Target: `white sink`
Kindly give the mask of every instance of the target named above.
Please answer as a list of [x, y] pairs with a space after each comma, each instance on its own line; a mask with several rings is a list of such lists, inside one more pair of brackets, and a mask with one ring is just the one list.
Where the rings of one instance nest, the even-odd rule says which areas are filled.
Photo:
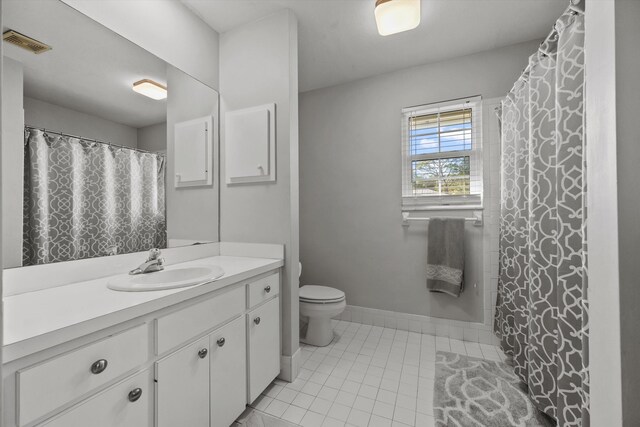
[[223, 269], [217, 266], [191, 266], [193, 267], [171, 268], [157, 272], [149, 273], [114, 277], [108, 281], [107, 286], [111, 290], [131, 292], [163, 290], [186, 287], [215, 280], [225, 275]]

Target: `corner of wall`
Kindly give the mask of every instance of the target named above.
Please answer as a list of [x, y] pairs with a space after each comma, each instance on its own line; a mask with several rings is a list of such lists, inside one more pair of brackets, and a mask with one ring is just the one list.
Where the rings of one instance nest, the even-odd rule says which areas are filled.
[[620, 292], [618, 244], [617, 152], [616, 73], [616, 44], [615, 1], [588, 0], [585, 9], [586, 121], [587, 158], [588, 216], [587, 226], [589, 285], [588, 295], [589, 307], [589, 353], [591, 426], [603, 425], [621, 426], [623, 417], [620, 318]]
[[[298, 339], [299, 321], [299, 275], [300, 248], [299, 235], [300, 226], [299, 209], [299, 96], [298, 63], [298, 22], [294, 13], [288, 9], [289, 17], [290, 37], [289, 41], [290, 67], [290, 86], [289, 90], [290, 104], [290, 205], [291, 231], [291, 258], [289, 266], [291, 278], [291, 300], [293, 301], [291, 309], [291, 318], [295, 320], [292, 330], [292, 351], [294, 355], [300, 356]], [[294, 363], [292, 379], [296, 379], [298, 371], [295, 367], [299, 365]]]
[[[298, 98], [297, 20], [290, 10], [283, 10], [226, 32], [220, 35], [221, 151], [221, 239], [225, 241], [285, 244], [285, 265], [283, 269], [282, 316], [282, 355], [291, 358], [299, 348], [298, 313], [298, 273], [299, 243], [298, 204]], [[226, 185], [224, 181], [225, 129], [224, 112], [259, 105], [267, 103], [276, 103], [276, 182], [236, 185]]]
[[22, 265], [22, 209], [14, 209], [23, 204], [23, 176], [24, 122], [23, 65], [19, 62], [9, 58], [3, 58], [2, 100], [3, 104], [2, 114], [3, 124], [2, 131], [3, 143], [1, 147], [2, 159], [2, 192], [3, 196], [2, 217], [2, 260], [3, 268], [17, 267]]
[[[3, 322], [4, 316], [2, 303], [0, 303], [0, 342], [4, 342], [3, 332], [4, 328]], [[3, 65], [3, 44], [0, 44], [0, 85], [4, 78]], [[0, 116], [0, 147], [4, 146], [4, 139], [2, 136], [3, 122], [1, 113]], [[0, 387], [0, 414], [4, 413], [3, 404], [4, 400], [2, 387]], [[0, 233], [0, 260], [3, 260], [3, 233]], [[4, 217], [2, 213], [2, 198], [3, 192], [0, 186], [0, 221], [3, 221]], [[5, 378], [2, 371], [3, 359], [2, 352], [0, 352], [0, 378]], [[3, 295], [3, 278], [0, 274], [0, 295]], [[0, 150], [0, 177], [3, 171], [2, 162], [3, 157]], [[2, 3], [0, 3], [0, 25], [2, 25]], [[0, 113], [3, 108], [2, 98], [0, 95]], [[0, 425], [2, 422], [0, 419]]]

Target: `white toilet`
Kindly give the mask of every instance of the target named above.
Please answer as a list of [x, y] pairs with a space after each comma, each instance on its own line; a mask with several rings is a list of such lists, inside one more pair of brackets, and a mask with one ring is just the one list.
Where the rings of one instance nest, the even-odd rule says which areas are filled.
[[299, 290], [299, 308], [300, 314], [308, 320], [304, 334], [301, 338], [301, 342], [315, 346], [325, 346], [330, 344], [333, 339], [333, 330], [331, 319], [343, 312], [346, 306], [346, 300], [344, 292], [337, 289], [325, 286], [309, 285], [304, 285]]

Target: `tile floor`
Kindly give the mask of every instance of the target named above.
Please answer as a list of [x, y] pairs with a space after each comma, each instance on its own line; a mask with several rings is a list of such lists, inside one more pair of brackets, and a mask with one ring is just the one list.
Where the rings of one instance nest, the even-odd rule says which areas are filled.
[[309, 346], [302, 346], [302, 367], [298, 377], [292, 384], [276, 380], [252, 406], [260, 411], [304, 427], [431, 427], [434, 423], [432, 409], [436, 350], [449, 351], [491, 360], [504, 361], [505, 355], [495, 346], [462, 341], [443, 337], [342, 321], [334, 321], [334, 333], [336, 337], [329, 346], [320, 348]]

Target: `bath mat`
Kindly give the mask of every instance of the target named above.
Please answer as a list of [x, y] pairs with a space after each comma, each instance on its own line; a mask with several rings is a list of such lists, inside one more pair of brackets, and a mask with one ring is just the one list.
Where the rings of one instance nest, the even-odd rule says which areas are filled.
[[252, 408], [247, 408], [247, 410], [233, 423], [231, 427], [297, 427], [297, 425], [281, 419], [272, 416]]
[[510, 366], [504, 363], [475, 358], [448, 352], [438, 352], [436, 359], [433, 408], [436, 427], [510, 427], [514, 426], [531, 427], [549, 427], [555, 424], [536, 409], [524, 390], [522, 385]]

